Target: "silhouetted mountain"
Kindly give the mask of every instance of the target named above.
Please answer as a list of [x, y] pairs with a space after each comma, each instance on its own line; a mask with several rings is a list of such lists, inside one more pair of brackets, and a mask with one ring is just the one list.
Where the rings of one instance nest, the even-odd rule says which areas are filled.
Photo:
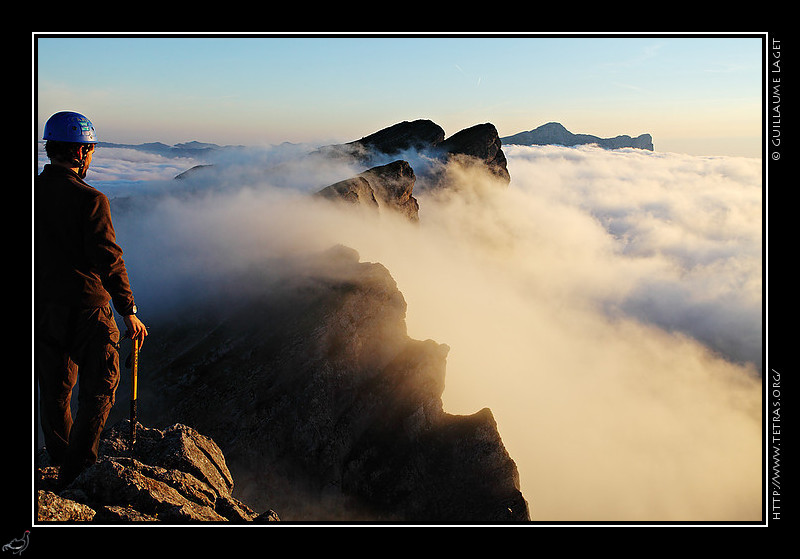
[[373, 159], [376, 155], [394, 157], [410, 150], [417, 151], [426, 151], [439, 144], [445, 139], [445, 132], [440, 126], [429, 120], [420, 119], [413, 121], [404, 121], [383, 129], [357, 140], [348, 143], [323, 146], [316, 152], [331, 157], [347, 157], [363, 161], [367, 164], [374, 163]]

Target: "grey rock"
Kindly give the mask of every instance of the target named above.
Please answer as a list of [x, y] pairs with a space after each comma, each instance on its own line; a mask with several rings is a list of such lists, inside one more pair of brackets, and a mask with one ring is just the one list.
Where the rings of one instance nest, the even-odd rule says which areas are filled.
[[324, 188], [317, 193], [320, 196], [332, 200], [339, 200], [364, 207], [378, 209], [379, 207], [375, 194], [375, 190], [365, 177], [359, 175], [330, 185]]

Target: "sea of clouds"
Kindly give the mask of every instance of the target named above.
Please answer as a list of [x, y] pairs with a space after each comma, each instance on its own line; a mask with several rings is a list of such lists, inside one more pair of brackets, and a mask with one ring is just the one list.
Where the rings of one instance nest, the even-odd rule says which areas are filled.
[[460, 192], [445, 194], [414, 192], [420, 203], [420, 223], [413, 225], [389, 215], [357, 218], [307, 194], [363, 170], [339, 163], [313, 166], [299, 156], [300, 146], [245, 149], [215, 161], [215, 168], [192, 186], [203, 195], [171, 195], [187, 187], [172, 177], [192, 166], [210, 161], [165, 158], [126, 149], [99, 148], [87, 179], [115, 201], [141, 197], [148, 200], [113, 216], [140, 309], [166, 307], [192, 279], [226, 275], [266, 256], [327, 248], [337, 242], [357, 249], [363, 260], [381, 262], [390, 270], [406, 300], [408, 335], [450, 345], [444, 399], [445, 411], [465, 415], [489, 406], [508, 450], [516, 462], [534, 521], [673, 521], [760, 520], [762, 511], [762, 175], [760, 159], [695, 156], [628, 149], [609, 151], [594, 147], [504, 146], [512, 181], [508, 188], [495, 190], [480, 177], [464, 175]]

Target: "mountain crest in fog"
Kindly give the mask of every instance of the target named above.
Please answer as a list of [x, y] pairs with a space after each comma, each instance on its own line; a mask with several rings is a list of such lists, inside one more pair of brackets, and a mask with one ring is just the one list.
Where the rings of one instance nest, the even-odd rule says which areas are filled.
[[429, 120], [416, 120], [411, 122], [405, 121], [381, 130], [350, 143], [325, 146], [313, 153], [330, 157], [348, 157], [369, 166], [384, 162], [389, 159], [405, 155], [419, 155], [433, 163], [428, 169], [415, 169], [418, 175], [431, 175], [428, 186], [441, 185], [441, 177], [436, 176], [447, 164], [455, 162], [465, 165], [477, 165], [482, 167], [496, 178], [506, 183], [510, 181], [506, 158], [502, 151], [500, 138], [495, 126], [490, 123], [479, 124], [462, 130], [448, 137], [440, 126]]
[[[398, 212], [412, 221], [418, 221], [419, 204], [412, 194], [416, 182], [423, 190], [458, 187], [449, 173], [454, 166], [463, 169], [478, 170], [500, 184], [507, 185], [510, 181], [507, 163], [496, 128], [490, 123], [481, 124], [462, 130], [447, 139], [441, 127], [428, 120], [399, 123], [350, 143], [325, 146], [314, 152], [312, 156], [349, 159], [371, 168], [357, 176], [325, 187], [317, 193], [327, 199], [342, 200], [370, 208], [384, 208]], [[389, 158], [414, 156], [415, 164], [422, 164], [415, 170], [408, 161], [401, 159], [383, 164]]]
[[521, 492], [516, 464], [503, 445], [494, 416], [488, 408], [467, 416], [445, 413], [441, 399], [445, 384], [445, 366], [449, 347], [431, 340], [414, 340], [408, 336], [405, 323], [406, 303], [389, 271], [381, 264], [360, 262], [358, 252], [340, 246], [320, 254], [265, 262], [244, 277], [231, 278], [230, 300], [210, 305], [204, 294], [174, 321], [158, 323], [159, 334], [142, 357], [140, 380], [141, 417], [155, 424], [181, 422], [208, 434], [221, 448], [239, 488], [238, 497], [258, 510], [273, 509], [284, 519], [362, 519], [445, 523], [529, 520], [528, 505]]
[[[428, 119], [401, 122], [348, 143], [323, 146], [306, 155], [309, 163], [325, 160], [341, 161], [364, 167], [365, 171], [355, 176], [316, 189], [316, 194], [327, 199], [345, 202], [380, 211], [395, 211], [412, 221], [418, 221], [419, 204], [413, 193], [414, 188], [422, 190], [449, 188], [458, 188], [458, 180], [450, 173], [454, 168], [483, 174], [498, 185], [507, 186], [511, 179], [496, 127], [490, 123], [479, 124], [460, 131], [448, 138], [440, 126]], [[197, 165], [177, 175], [175, 179], [184, 180], [202, 176], [206, 172], [215, 169], [215, 165]], [[271, 169], [263, 169], [264, 177], [268, 177]]]
[[413, 121], [404, 121], [383, 129], [352, 142], [321, 147], [319, 153], [331, 156], [346, 156], [369, 161], [370, 156], [377, 153], [394, 156], [409, 150], [425, 151], [441, 143], [445, 137], [445, 132], [440, 126], [429, 120], [420, 119]]

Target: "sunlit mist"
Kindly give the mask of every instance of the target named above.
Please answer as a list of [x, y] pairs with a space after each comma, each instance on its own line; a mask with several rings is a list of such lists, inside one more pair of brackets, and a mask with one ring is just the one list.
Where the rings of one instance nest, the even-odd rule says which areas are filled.
[[[340, 243], [358, 250], [362, 260], [380, 262], [388, 268], [407, 302], [408, 335], [415, 339], [433, 339], [450, 347], [443, 398], [446, 412], [465, 415], [490, 407], [506, 447], [519, 468], [522, 488], [534, 521], [704, 521], [761, 519], [762, 192], [760, 159], [704, 157], [626, 149], [504, 146], [512, 182], [500, 188], [484, 176], [453, 171], [459, 189], [446, 192], [414, 191], [421, 208], [417, 225], [390, 214], [364, 215], [312, 197], [309, 193], [362, 171], [356, 167], [331, 163], [319, 168], [276, 149], [240, 151], [232, 161], [219, 160], [207, 176], [199, 175], [192, 188], [203, 195], [171, 196], [180, 187], [171, 177], [197, 162], [135, 157], [115, 150], [99, 150], [88, 179], [116, 200], [147, 195], [147, 202], [114, 210], [117, 230], [141, 309], [163, 309], [179, 303], [179, 293], [193, 283], [212, 291], [214, 277], [228, 275], [269, 256], [324, 249]], [[274, 162], [276, 172], [261, 173]]]

